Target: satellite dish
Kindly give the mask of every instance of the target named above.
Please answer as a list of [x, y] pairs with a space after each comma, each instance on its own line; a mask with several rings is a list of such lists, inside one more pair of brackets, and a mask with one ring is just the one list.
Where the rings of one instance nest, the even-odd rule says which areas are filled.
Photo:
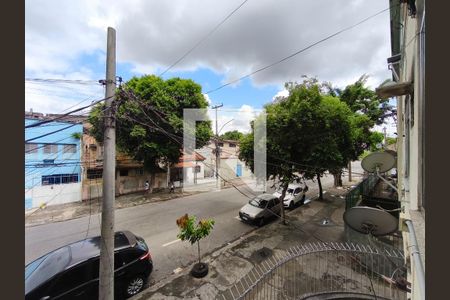
[[351, 228], [361, 233], [370, 234], [374, 236], [382, 236], [387, 235], [396, 231], [398, 227], [398, 220], [393, 216], [389, 213], [383, 210], [371, 207], [363, 206], [357, 206], [347, 210], [344, 214], [343, 218], [345, 223]]
[[378, 172], [383, 173], [388, 171], [394, 167], [395, 167], [396, 161], [395, 157], [390, 153], [386, 152], [375, 152], [370, 154], [363, 159], [361, 163], [362, 168], [366, 171], [370, 173], [375, 173], [377, 170], [377, 166], [378, 168]]

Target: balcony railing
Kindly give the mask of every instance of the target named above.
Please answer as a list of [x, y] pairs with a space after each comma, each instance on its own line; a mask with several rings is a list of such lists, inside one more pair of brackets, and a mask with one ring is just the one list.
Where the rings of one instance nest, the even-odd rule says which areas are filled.
[[374, 248], [357, 244], [330, 242], [305, 244], [291, 248], [282, 255], [275, 254], [255, 267], [247, 274], [229, 289], [218, 295], [217, 299], [231, 300], [240, 299], [366, 299], [406, 299], [406, 291], [393, 284], [403, 270], [404, 258], [402, 251]]

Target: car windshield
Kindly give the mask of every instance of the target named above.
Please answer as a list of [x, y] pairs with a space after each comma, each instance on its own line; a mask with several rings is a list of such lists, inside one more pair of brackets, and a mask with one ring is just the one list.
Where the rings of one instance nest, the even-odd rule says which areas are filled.
[[71, 254], [70, 247], [64, 247], [54, 251], [50, 254], [36, 260], [31, 263], [25, 267], [25, 292], [26, 294], [46, 281], [63, 270], [67, 266], [71, 259]]
[[[289, 188], [288, 188], [286, 192], [286, 194], [292, 194], [294, 190], [295, 189]], [[283, 190], [283, 188], [280, 188], [276, 191], [281, 194]]]
[[265, 208], [267, 205], [267, 200], [262, 199], [257, 197], [253, 198], [255, 199], [250, 200], [249, 204], [256, 207], [261, 208]]

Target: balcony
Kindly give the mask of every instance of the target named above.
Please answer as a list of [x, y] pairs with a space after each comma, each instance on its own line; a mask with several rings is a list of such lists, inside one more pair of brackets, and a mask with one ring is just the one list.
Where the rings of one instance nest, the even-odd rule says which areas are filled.
[[407, 286], [402, 285], [404, 257], [402, 251], [375, 248], [361, 244], [330, 242], [328, 243], [315, 243], [305, 244], [290, 248], [284, 255], [272, 256], [254, 268], [232, 287], [219, 295], [217, 299], [229, 300], [246, 299], [306, 299], [310, 300], [315, 299], [407, 299]]

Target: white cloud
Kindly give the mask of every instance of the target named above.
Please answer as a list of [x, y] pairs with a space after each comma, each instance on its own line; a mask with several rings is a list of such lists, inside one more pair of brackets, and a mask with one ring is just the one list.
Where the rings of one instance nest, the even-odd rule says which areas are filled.
[[209, 106], [210, 104], [211, 106], [212, 102], [208, 94], [203, 94], [203, 95], [205, 99], [208, 103]]
[[[225, 106], [217, 110], [217, 116], [219, 135], [229, 131], [237, 130], [244, 133], [249, 133], [251, 128], [250, 127], [250, 123], [262, 110], [255, 108], [249, 105], [242, 105], [241, 107], [237, 108]], [[216, 121], [214, 109], [209, 109], [208, 112], [209, 117], [212, 122], [213, 131], [215, 134], [215, 121]]]
[[289, 91], [285, 89], [282, 90], [276, 93], [275, 95], [272, 99], [272, 101], [277, 100], [275, 99], [287, 97], [289, 96]]
[[[148, 74], [164, 69], [175, 61], [213, 28], [230, 12], [240, 4], [241, 0], [218, 1], [194, 0], [190, 1], [176, 0], [168, 1], [148, 0], [118, 1], [108, 2], [100, 0], [55, 1], [49, 0], [27, 0], [25, 15], [25, 59], [27, 77], [47, 73], [58, 74], [64, 77], [69, 73], [84, 72], [79, 60], [82, 54], [104, 53], [106, 44], [106, 26], [114, 26], [117, 31], [117, 58], [119, 62], [129, 62], [134, 68], [133, 73]], [[284, 1], [261, 0], [249, 1], [203, 43], [172, 70], [195, 70], [199, 68], [206, 68], [224, 76], [225, 81], [234, 79], [278, 60], [389, 6], [389, 1], [374, 1], [348, 0]], [[251, 77], [253, 83], [257, 86], [268, 84], [282, 85], [285, 81], [299, 81], [301, 75], [316, 76], [322, 81], [330, 81], [338, 86], [353, 82], [364, 73], [372, 74], [368, 84], [373, 88], [390, 75], [386, 65], [386, 57], [390, 56], [389, 12], [385, 12], [365, 23], [308, 50], [295, 57]], [[85, 65], [84, 69], [91, 69], [90, 65]]]

